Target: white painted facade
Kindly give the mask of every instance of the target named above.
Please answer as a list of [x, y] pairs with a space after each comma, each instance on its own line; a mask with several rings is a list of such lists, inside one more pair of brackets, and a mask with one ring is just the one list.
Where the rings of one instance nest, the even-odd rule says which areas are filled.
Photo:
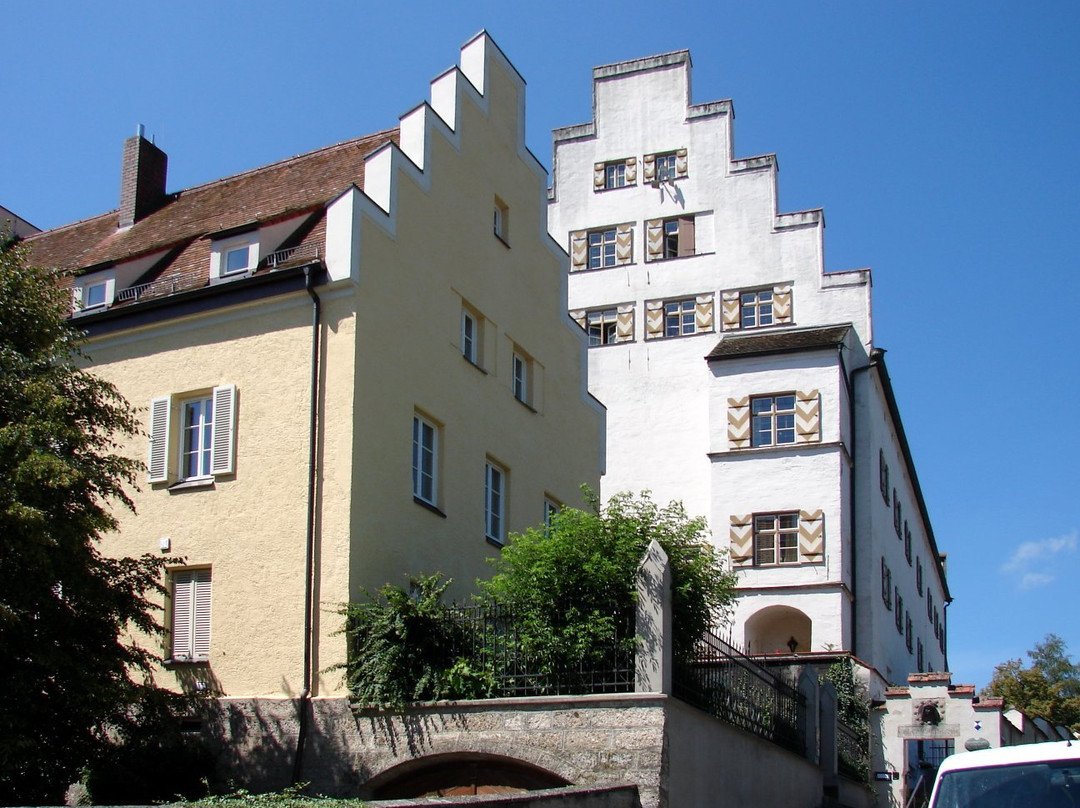
[[[740, 596], [734, 616], [734, 638], [756, 653], [795, 652], [851, 651], [879, 672], [881, 681], [904, 680], [909, 671], [944, 668], [943, 615], [934, 634], [934, 616], [949, 596], [881, 358], [873, 343], [870, 270], [824, 273], [822, 211], [777, 212], [777, 164], [773, 155], [738, 159], [733, 154], [733, 109], [730, 101], [691, 104], [689, 53], [684, 51], [594, 69], [594, 121], [555, 130], [549, 232], [570, 254], [568, 306], [572, 317], [590, 333], [589, 390], [607, 406], [607, 466], [601, 494], [649, 489], [657, 500], [681, 499], [690, 513], [707, 516], [717, 546], [732, 549], [732, 563], [740, 572]], [[922, 575], [919, 583], [892, 526], [893, 485]], [[751, 435], [753, 399], [782, 408], [783, 414], [760, 422], [771, 427], [770, 438]], [[892, 472], [887, 506], [877, 487], [879, 451]], [[894, 584], [906, 604], [896, 630]], [[767, 542], [769, 518], [780, 530]], [[893, 579], [884, 598], [886, 567]], [[905, 620], [912, 617], [910, 652]]]

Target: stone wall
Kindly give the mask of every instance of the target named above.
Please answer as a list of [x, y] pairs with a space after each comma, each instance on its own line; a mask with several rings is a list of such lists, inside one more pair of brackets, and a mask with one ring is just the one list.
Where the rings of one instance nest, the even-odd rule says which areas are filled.
[[[510, 760], [549, 774], [574, 786], [596, 789], [635, 784], [643, 808], [716, 804], [719, 793], [732, 798], [734, 804], [767, 804], [814, 807], [822, 802], [823, 770], [808, 761], [662, 694], [622, 694], [607, 696], [545, 697], [438, 703], [412, 706], [403, 711], [353, 710], [345, 699], [316, 699], [312, 704], [313, 712], [300, 779], [311, 783], [313, 790], [332, 796], [371, 798], [380, 787], [400, 776], [419, 773], [425, 766], [439, 761]], [[279, 788], [288, 783], [293, 771], [297, 726], [297, 703], [292, 700], [222, 700], [217, 705], [204, 730], [221, 752], [222, 774], [257, 790]]]

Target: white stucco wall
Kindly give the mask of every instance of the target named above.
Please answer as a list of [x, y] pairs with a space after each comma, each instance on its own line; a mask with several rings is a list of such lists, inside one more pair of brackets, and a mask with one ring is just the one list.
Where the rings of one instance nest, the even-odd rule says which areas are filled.
[[[556, 130], [549, 221], [551, 236], [572, 253], [571, 232], [632, 225], [631, 262], [603, 269], [572, 269], [569, 275], [569, 309], [579, 311], [634, 306], [633, 340], [589, 349], [590, 389], [608, 408], [607, 469], [601, 493], [650, 488], [658, 500], [681, 499], [691, 513], [707, 516], [717, 546], [727, 547], [730, 515], [820, 509], [824, 514], [825, 551], [819, 563], [742, 570], [734, 636], [741, 639], [745, 621], [761, 609], [780, 604], [802, 610], [813, 622], [813, 650], [855, 650], [869, 663], [901, 678], [917, 666], [880, 595], [880, 558], [887, 554], [896, 580], [911, 591], [912, 630], [924, 640], [927, 666], [941, 664], [943, 656], [932, 634], [925, 636], [925, 601], [915, 597], [914, 560], [909, 568], [892, 530], [891, 514], [875, 510], [878, 447], [886, 446], [923, 567], [924, 582], [940, 605], [942, 593], [915, 504], [915, 487], [903, 478], [900, 444], [880, 391], [859, 405], [853, 435], [847, 375], [867, 365], [873, 346], [869, 270], [825, 273], [823, 258], [824, 217], [820, 210], [781, 214], [777, 209], [777, 163], [774, 157], [737, 158], [733, 153], [733, 110], [730, 101], [691, 104], [689, 54], [683, 52], [599, 67], [594, 72], [594, 121]], [[728, 397], [817, 389], [820, 393], [821, 434], [819, 443], [769, 449], [730, 449], [727, 432]], [[854, 326], [839, 357], [836, 348], [709, 362], [704, 358], [725, 335], [765, 334], [847, 323]], [[722, 331], [722, 293], [790, 285], [793, 310], [790, 323], [761, 329]], [[713, 298], [713, 327], [693, 336], [646, 338], [646, 303], [709, 295]], [[695, 255], [647, 262], [647, 220], [695, 214]], [[686, 148], [686, 175], [656, 187], [644, 181], [644, 156]], [[636, 182], [621, 188], [595, 189], [594, 164], [635, 158]]]

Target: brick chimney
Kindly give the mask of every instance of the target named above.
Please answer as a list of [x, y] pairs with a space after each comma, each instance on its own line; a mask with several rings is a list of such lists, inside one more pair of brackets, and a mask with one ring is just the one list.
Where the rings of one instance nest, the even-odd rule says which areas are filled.
[[166, 196], [167, 155], [143, 136], [143, 127], [140, 123], [136, 135], [126, 140], [123, 147], [122, 182], [118, 224], [121, 228], [130, 226], [161, 206]]

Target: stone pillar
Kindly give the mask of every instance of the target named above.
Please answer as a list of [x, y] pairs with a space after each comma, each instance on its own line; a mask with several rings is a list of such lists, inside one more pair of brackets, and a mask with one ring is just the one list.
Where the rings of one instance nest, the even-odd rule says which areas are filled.
[[823, 784], [827, 787], [836, 785], [838, 781], [837, 709], [838, 701], [835, 685], [825, 680], [820, 687], [819, 700], [819, 764], [823, 773]]
[[671, 693], [673, 661], [672, 654], [672, 607], [671, 596], [672, 582], [669, 560], [663, 548], [654, 540], [650, 544], [638, 568], [637, 575], [636, 633], [637, 641], [635, 691]]
[[797, 683], [798, 692], [805, 698], [805, 721], [804, 730], [805, 756], [808, 761], [817, 764], [820, 759], [819, 736], [820, 688], [817, 674], [810, 666], [803, 668]]

